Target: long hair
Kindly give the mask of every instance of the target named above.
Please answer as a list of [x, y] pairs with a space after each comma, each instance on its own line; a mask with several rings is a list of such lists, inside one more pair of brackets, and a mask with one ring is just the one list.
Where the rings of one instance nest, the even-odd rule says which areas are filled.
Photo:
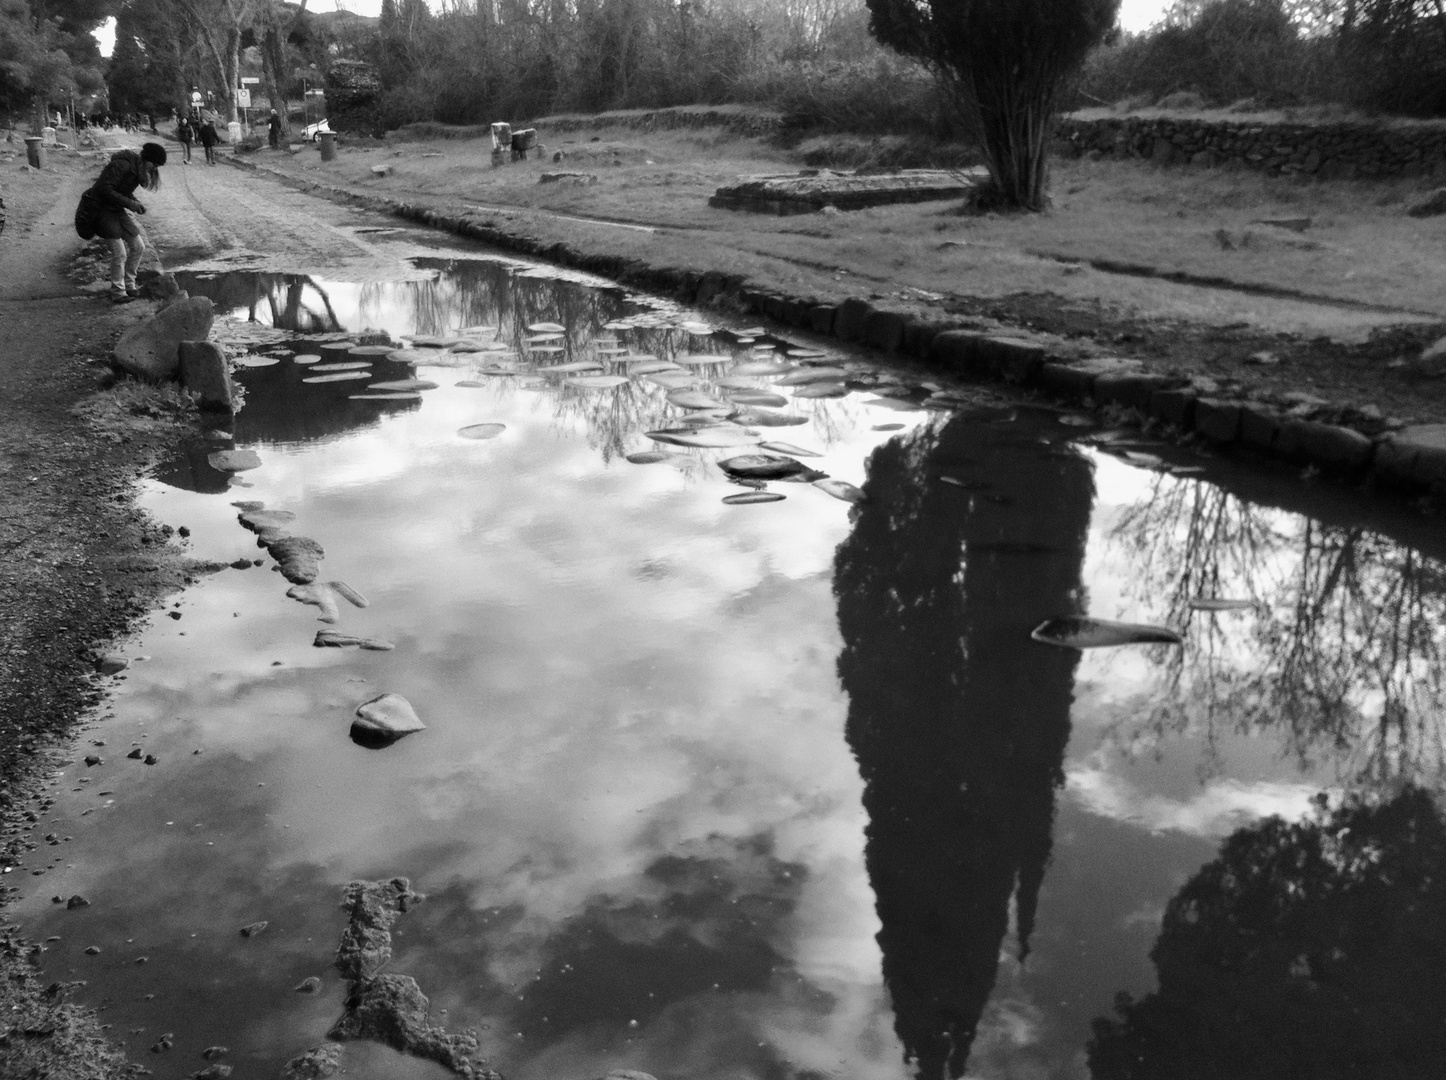
[[146, 142], [140, 152], [142, 166], [141, 171], [141, 185], [149, 191], [158, 191], [161, 185], [159, 168], [166, 163], [167, 155], [165, 147], [158, 143]]

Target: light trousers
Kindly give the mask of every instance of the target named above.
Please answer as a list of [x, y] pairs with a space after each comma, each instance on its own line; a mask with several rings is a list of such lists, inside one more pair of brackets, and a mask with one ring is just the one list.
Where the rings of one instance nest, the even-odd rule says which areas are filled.
[[136, 275], [145, 247], [144, 238], [137, 233], [108, 241], [111, 248], [110, 278], [113, 288], [120, 290], [136, 289]]

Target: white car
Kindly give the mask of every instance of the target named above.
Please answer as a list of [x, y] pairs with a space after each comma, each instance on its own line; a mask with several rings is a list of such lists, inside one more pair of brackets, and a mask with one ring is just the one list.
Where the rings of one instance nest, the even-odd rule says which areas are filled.
[[322, 119], [316, 123], [308, 124], [304, 130], [304, 140], [308, 142], [317, 142], [320, 133], [330, 133], [332, 129], [329, 126], [327, 119]]

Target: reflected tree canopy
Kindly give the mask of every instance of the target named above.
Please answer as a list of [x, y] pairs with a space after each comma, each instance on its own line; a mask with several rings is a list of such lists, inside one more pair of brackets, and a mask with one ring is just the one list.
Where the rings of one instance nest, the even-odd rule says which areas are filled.
[[1097, 1019], [1088, 1059], [1094, 1080], [1275, 1080], [1282, 1078], [1404, 1080], [1441, 1075], [1446, 1049], [1446, 822], [1432, 794], [1409, 786], [1390, 798], [1355, 799], [1333, 810], [1320, 798], [1313, 817], [1293, 824], [1274, 817], [1232, 834], [1216, 860], [1206, 866], [1169, 902], [1152, 956], [1160, 989], [1138, 1000], [1121, 994], [1116, 1017]]
[[219, 313], [246, 311], [248, 320], [255, 322], [265, 321], [278, 329], [304, 333], [334, 332], [342, 329], [326, 290], [310, 278], [302, 275], [247, 272], [229, 272], [221, 274], [183, 274], [183, 285], [190, 294], [210, 298]]
[[[1131, 591], [1158, 619], [1186, 628], [1187, 646], [1162, 658], [1165, 688], [1126, 723], [1130, 740], [1189, 730], [1215, 735], [1266, 729], [1284, 731], [1290, 750], [1306, 764], [1333, 759], [1346, 781], [1385, 784], [1404, 779], [1438, 786], [1446, 775], [1446, 733], [1442, 720], [1446, 696], [1446, 570], [1412, 549], [1361, 527], [1339, 527], [1251, 504], [1204, 483], [1158, 476], [1150, 496], [1127, 509], [1112, 534], [1131, 557]], [[1258, 608], [1240, 615], [1190, 611], [1189, 600], [1199, 596], [1254, 600]]]
[[[866, 861], [882, 925], [883, 974], [893, 1000], [896, 1030], [921, 1078], [961, 1077], [1012, 920], [1021, 956], [1027, 955], [1037, 900], [1050, 850], [1055, 794], [1061, 784], [1077, 653], [1029, 641], [1030, 629], [1045, 618], [1081, 610], [1080, 575], [1094, 489], [1089, 463], [1072, 450], [1036, 443], [1021, 448], [1002, 427], [959, 419], [880, 446], [868, 461], [867, 502], [859, 506], [852, 533], [836, 552], [835, 589], [844, 648], [837, 666], [850, 700], [846, 733], [865, 781]], [[967, 486], [940, 482], [944, 474]]]

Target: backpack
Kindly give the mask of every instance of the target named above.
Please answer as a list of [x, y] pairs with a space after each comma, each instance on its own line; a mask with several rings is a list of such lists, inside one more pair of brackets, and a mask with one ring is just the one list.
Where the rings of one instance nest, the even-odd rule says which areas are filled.
[[77, 235], [84, 240], [89, 240], [95, 237], [97, 230], [100, 207], [98, 201], [91, 190], [87, 189], [81, 196], [75, 212], [74, 225]]

